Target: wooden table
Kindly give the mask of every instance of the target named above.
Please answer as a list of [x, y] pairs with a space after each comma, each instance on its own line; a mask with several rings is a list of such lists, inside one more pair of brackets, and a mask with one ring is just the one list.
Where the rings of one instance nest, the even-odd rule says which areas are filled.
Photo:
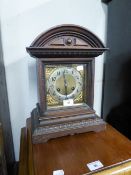
[[[107, 124], [107, 130], [97, 133], [92, 132], [80, 134], [72, 136], [68, 136], [50, 140], [46, 143], [32, 145], [31, 140], [30, 119], [28, 119], [26, 128], [22, 128], [21, 135], [20, 158], [19, 171], [19, 175], [52, 175], [54, 170], [64, 169], [65, 175], [87, 175], [91, 174], [100, 175], [110, 175], [113, 173], [116, 175], [120, 174], [121, 175], [131, 175], [131, 141], [114, 129], [114, 128]], [[95, 160], [100, 160], [104, 166], [104, 167], [96, 171], [92, 172], [88, 169], [86, 164], [92, 162], [97, 161]]]
[[5, 156], [4, 143], [3, 132], [1, 122], [0, 125], [0, 175], [7, 175], [7, 171], [6, 162]]

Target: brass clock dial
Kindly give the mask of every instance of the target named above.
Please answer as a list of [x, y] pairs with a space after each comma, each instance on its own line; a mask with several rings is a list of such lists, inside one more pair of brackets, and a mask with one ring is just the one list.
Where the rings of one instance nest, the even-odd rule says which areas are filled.
[[64, 100], [72, 98], [74, 99], [75, 98], [79, 95], [82, 89], [83, 81], [82, 83], [82, 78], [80, 74], [75, 68], [69, 67], [63, 67], [55, 70], [50, 76], [48, 82], [48, 90], [52, 97], [57, 100], [62, 102]]
[[83, 69], [84, 71], [84, 66], [82, 65], [56, 65], [48, 66], [50, 65], [46, 66], [46, 80], [47, 94], [47, 98], [48, 106], [62, 106], [64, 100], [68, 100], [72, 99], [74, 104], [81, 103], [83, 100], [83, 92], [84, 78], [84, 74]]

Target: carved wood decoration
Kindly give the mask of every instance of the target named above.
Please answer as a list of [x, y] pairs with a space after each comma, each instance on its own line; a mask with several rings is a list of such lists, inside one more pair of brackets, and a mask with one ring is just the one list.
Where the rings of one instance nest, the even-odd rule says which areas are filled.
[[[33, 57], [39, 58], [43, 60], [45, 62], [54, 61], [67, 62], [72, 58], [73, 58], [72, 62], [77, 61], [77, 62], [86, 61], [90, 58], [99, 56], [100, 55], [106, 50], [107, 50], [102, 43], [95, 35], [83, 28], [78, 26], [68, 25], [62, 25], [64, 26], [59, 26], [48, 31], [42, 34], [37, 38], [35, 40], [31, 45], [31, 46], [27, 48], [28, 53]], [[63, 58], [67, 57], [66, 58], [66, 59]], [[77, 59], [80, 58], [82, 59]]]
[[[58, 137], [70, 134], [80, 133], [90, 131], [97, 131], [101, 130], [105, 128], [105, 124], [102, 119], [97, 116], [92, 108], [93, 107], [94, 89], [94, 58], [102, 54], [106, 49], [103, 44], [93, 33], [82, 27], [74, 25], [62, 25], [51, 29], [48, 31], [38, 36], [33, 42], [30, 47], [27, 47], [27, 52], [33, 57], [37, 59], [38, 74], [39, 98], [39, 102], [36, 109], [33, 110], [32, 115], [32, 132], [33, 142], [36, 143], [46, 141], [52, 138]], [[67, 94], [67, 85], [64, 83], [66, 94], [59, 94], [60, 88], [55, 91], [55, 86], [52, 90], [51, 94], [55, 93], [53, 98], [49, 93], [51, 88], [47, 89], [50, 80], [47, 76], [47, 67], [54, 66], [54, 70], [59, 70], [58, 74], [65, 74], [63, 72], [63, 68], [69, 71], [68, 66], [69, 66], [71, 70], [76, 72], [75, 74], [80, 75], [76, 70], [77, 66], [74, 65], [81, 65], [83, 66], [81, 74], [84, 78], [79, 82], [75, 81], [74, 87], [77, 83], [79, 88], [72, 87], [73, 91]], [[71, 101], [73, 97], [73, 102], [80, 104], [67, 107], [61, 107], [61, 104], [64, 98], [68, 99], [70, 95]], [[68, 81], [71, 79], [70, 85], [74, 80], [70, 77], [75, 77], [75, 75], [68, 75]], [[49, 106], [50, 104], [56, 106], [53, 109]], [[64, 75], [62, 75], [64, 82], [66, 81]], [[52, 77], [53, 81], [58, 77]], [[52, 85], [56, 86], [56, 82]], [[77, 89], [78, 93], [73, 89]], [[81, 78], [78, 75], [77, 79]], [[60, 80], [62, 78], [58, 75]], [[48, 102], [50, 98], [51, 102]], [[70, 67], [73, 65], [75, 67]], [[79, 92], [80, 88], [82, 90]], [[59, 104], [58, 106], [57, 99]]]

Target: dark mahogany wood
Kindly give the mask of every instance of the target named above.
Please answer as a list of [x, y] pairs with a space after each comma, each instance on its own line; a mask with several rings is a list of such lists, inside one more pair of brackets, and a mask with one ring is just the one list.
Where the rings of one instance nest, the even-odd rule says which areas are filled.
[[[106, 50], [108, 49], [104, 48], [95, 48], [79, 47], [62, 47], [64, 48], [60, 47], [61, 48], [57, 47], [56, 48], [54, 47], [49, 48], [51, 47], [46, 48], [40, 47], [39, 48], [35, 47], [30, 47], [26, 49], [28, 50], [27, 51], [32, 54], [29, 54], [34, 57], [41, 58], [45, 62], [51, 62], [55, 60], [56, 61], [54, 58], [57, 58], [57, 61], [63, 62], [67, 62], [68, 61], [64, 59], [67, 58], [73, 58], [72, 61], [73, 62], [80, 62], [89, 60], [86, 58], [89, 58], [96, 57], [100, 55]], [[78, 59], [79, 58], [81, 59]]]
[[[37, 107], [32, 113], [32, 128], [33, 142], [35, 143], [44, 141], [55, 137], [84, 132], [89, 131], [97, 131], [105, 129], [105, 122], [102, 122], [102, 120], [98, 121], [99, 119], [95, 112], [92, 108], [93, 108], [94, 93], [94, 84], [95, 62], [95, 58], [103, 53], [106, 49], [103, 44], [98, 37], [88, 30], [82, 27], [74, 25], [60, 25], [62, 26], [57, 26], [43, 33], [36, 38], [31, 45], [31, 46], [26, 48], [28, 53], [33, 57], [37, 59], [38, 76], [39, 96], [39, 108]], [[86, 104], [86, 110], [84, 104], [80, 109], [79, 106], [73, 107], [71, 111], [70, 108], [61, 110], [58, 108], [54, 111], [52, 117], [52, 111], [49, 109], [47, 109], [46, 89], [45, 66], [47, 64], [77, 64], [75, 63], [82, 64], [86, 64], [85, 80], [84, 87], [84, 98]], [[48, 119], [52, 120], [53, 116], [56, 118], [61, 116], [61, 119], [59, 119], [59, 123], [52, 121], [49, 121], [50, 125], [45, 125], [48, 115]], [[72, 118], [70, 121], [70, 117], [77, 116], [79, 120], [72, 122]], [[53, 132], [53, 128], [57, 128], [58, 132]], [[93, 118], [91, 123], [90, 118]], [[89, 121], [90, 123], [88, 127], [88, 125]], [[94, 124], [92, 127], [92, 123]]]
[[[40, 47], [38, 48], [49, 45], [49, 41], [51, 41], [55, 38], [57, 38], [63, 36], [67, 36], [68, 39], [69, 35], [71, 37], [78, 37], [82, 40], [86, 42], [84, 43], [75, 43], [72, 45], [79, 46], [90, 46], [96, 48], [105, 48], [103, 44], [98, 37], [88, 30], [81, 26], [75, 25], [61, 25], [52, 28], [45, 32], [44, 32], [35, 39], [32, 43], [30, 47], [30, 48], [35, 47]], [[61, 47], [61, 46], [65, 45], [70, 46], [67, 44], [62, 42], [56, 43], [56, 41], [54, 45], [54, 43], [51, 43], [51, 45], [56, 46], [56, 45]], [[27, 49], [28, 51], [28, 48]]]
[[[101, 173], [100, 175], [104, 174], [108, 175], [110, 174], [103, 173], [107, 170], [111, 170], [113, 175], [113, 168], [118, 167], [117, 171], [121, 172], [120, 171], [122, 167], [119, 165], [123, 165], [126, 162], [131, 162], [131, 141], [129, 140], [108, 124], [106, 130], [96, 133], [93, 132], [80, 134], [77, 135], [64, 137], [50, 140], [46, 143], [40, 144], [31, 144], [31, 126], [30, 119], [28, 119], [26, 128], [29, 132], [22, 131], [22, 138], [21, 143], [25, 143], [27, 145], [21, 144], [21, 149], [24, 154], [20, 154], [20, 168], [19, 175], [21, 175], [25, 171], [24, 167], [27, 167], [28, 175], [49, 175], [53, 174], [53, 171], [56, 170], [63, 169], [66, 175], [85, 175], [93, 174], [97, 172]], [[104, 166], [104, 167], [96, 171], [92, 172], [87, 168], [86, 164], [97, 160], [100, 160]], [[29, 157], [31, 157], [30, 162], [27, 162], [25, 156], [29, 161]]]
[[43, 64], [47, 64], [60, 63], [60, 64], [65, 63], [75, 63], [88, 64], [88, 86], [86, 86], [88, 91], [89, 96], [84, 97], [89, 100], [89, 104], [87, 103], [90, 107], [93, 107], [94, 77], [94, 57], [96, 57], [104, 52], [108, 48], [105, 48], [103, 44], [98, 37], [88, 30], [82, 27], [74, 25], [60, 25], [62, 26], [57, 26], [43, 33], [36, 38], [33, 42], [30, 47], [26, 47], [29, 54], [33, 57], [37, 58], [38, 62], [38, 72], [40, 99], [40, 107], [44, 114], [44, 112], [46, 108], [46, 92], [42, 90], [45, 89], [45, 83], [44, 72], [43, 68], [44, 68]]
[[[95, 62], [94, 58], [89, 58], [88, 61], [86, 60], [82, 62], [79, 63], [84, 64], [86, 63], [86, 71], [88, 72], [84, 72], [87, 74], [88, 78], [86, 78], [85, 84], [84, 89], [85, 87], [85, 102], [87, 102], [88, 106], [91, 106], [89, 107], [93, 108], [94, 96], [94, 83], [95, 67]], [[46, 91], [42, 90], [45, 89], [46, 89], [44, 69], [44, 65], [45, 61], [42, 57], [41, 60], [37, 60], [37, 62], [38, 68], [37, 66], [38, 72], [38, 80], [39, 84], [38, 82], [39, 92], [39, 99], [40, 107], [43, 113], [45, 113], [46, 109]], [[65, 59], [66, 63], [68, 63], [72, 61], [71, 58], [67, 58]], [[54, 62], [57, 62], [57, 61], [56, 59]], [[58, 62], [59, 63], [60, 63], [62, 62]], [[46, 57], [45, 59], [47, 59]], [[80, 59], [79, 60], [80, 62]]]

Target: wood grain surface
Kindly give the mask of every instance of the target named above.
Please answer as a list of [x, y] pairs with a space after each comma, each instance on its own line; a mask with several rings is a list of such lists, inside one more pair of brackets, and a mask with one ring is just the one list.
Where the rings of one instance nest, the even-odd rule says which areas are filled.
[[[104, 175], [110, 174], [115, 171], [121, 175], [124, 173], [128, 175], [131, 173], [131, 141], [117, 131], [109, 125], [107, 123], [107, 130], [96, 133], [94, 132], [80, 134], [72, 136], [63, 137], [51, 140], [46, 143], [40, 144], [36, 144], [32, 145], [31, 141], [30, 124], [30, 119], [28, 119], [27, 124], [28, 131], [27, 133], [28, 147], [27, 152], [25, 151], [27, 155], [27, 161], [23, 161], [23, 163], [27, 162], [28, 166], [28, 171], [27, 169], [29, 175], [52, 175], [54, 170], [58, 170], [63, 169], [66, 175], [85, 175], [94, 174], [103, 175], [102, 173], [106, 172]], [[104, 167], [96, 171], [92, 172], [88, 169], [86, 164], [97, 160], [100, 160], [104, 166]], [[22, 161], [21, 156], [25, 156], [24, 152], [19, 156]], [[21, 160], [20, 167], [21, 167], [22, 162]], [[21, 150], [23, 149], [21, 146]], [[20, 173], [19, 171], [19, 175], [21, 175]]]
[[20, 148], [20, 152], [19, 165], [19, 169], [18, 174], [21, 175], [28, 175], [28, 160], [27, 162], [28, 156], [28, 152], [26, 151], [28, 151], [27, 136], [26, 128], [22, 128], [21, 131], [21, 135]]

